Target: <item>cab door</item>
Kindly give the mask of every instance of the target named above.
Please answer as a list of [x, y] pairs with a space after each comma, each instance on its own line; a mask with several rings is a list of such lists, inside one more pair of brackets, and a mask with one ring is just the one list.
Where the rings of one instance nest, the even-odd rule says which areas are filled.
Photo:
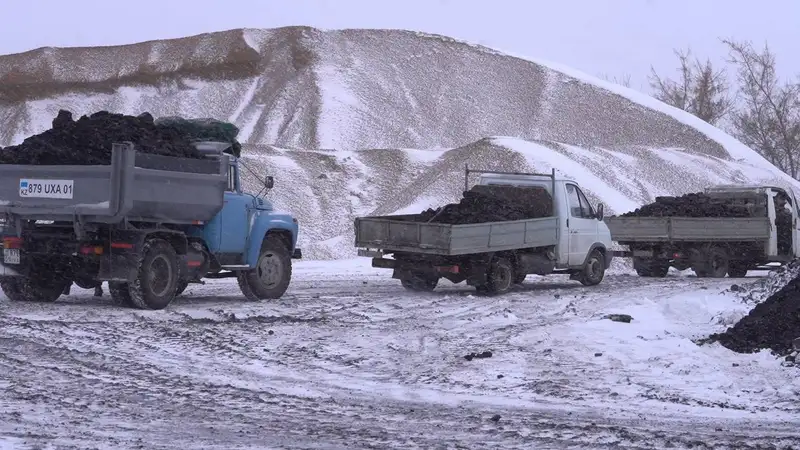
[[567, 183], [566, 187], [569, 210], [567, 226], [568, 234], [569, 260], [568, 264], [571, 266], [580, 266], [584, 264], [588, 251], [596, 240], [598, 229], [598, 222], [595, 217], [594, 211], [585, 196], [575, 184]]

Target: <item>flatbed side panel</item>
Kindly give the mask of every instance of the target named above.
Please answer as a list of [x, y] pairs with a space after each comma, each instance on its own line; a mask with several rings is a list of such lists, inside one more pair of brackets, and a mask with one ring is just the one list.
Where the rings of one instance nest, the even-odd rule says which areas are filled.
[[639, 241], [644, 242], [658, 242], [670, 240], [670, 218], [666, 217], [611, 217], [604, 220], [610, 229], [612, 240], [619, 242]]
[[558, 218], [548, 218], [534, 219], [506, 222], [493, 222], [481, 224], [455, 225], [452, 229], [452, 240], [449, 254], [456, 255], [512, 250], [557, 245], [557, 232]]
[[765, 217], [741, 218], [702, 218], [672, 217], [672, 239], [676, 241], [757, 241], [769, 239], [771, 233], [769, 219]]
[[227, 184], [227, 174], [207, 174], [147, 169], [136, 167], [133, 174], [133, 180], [130, 191], [124, 196], [125, 202], [132, 208], [128, 211], [127, 216], [142, 218], [148, 221], [174, 222], [181, 223], [195, 221], [207, 221], [213, 218], [224, 206], [224, 194]]
[[409, 251], [420, 251], [424, 253], [441, 254], [446, 254], [450, 246], [450, 231], [452, 225], [416, 222], [403, 220], [392, 220], [380, 217], [365, 217], [357, 219], [355, 224], [356, 240], [356, 247], [378, 248], [386, 250]]

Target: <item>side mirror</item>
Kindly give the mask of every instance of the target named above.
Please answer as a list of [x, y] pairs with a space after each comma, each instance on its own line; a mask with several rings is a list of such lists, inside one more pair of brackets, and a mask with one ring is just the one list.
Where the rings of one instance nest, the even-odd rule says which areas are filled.
[[264, 184], [265, 188], [269, 189], [273, 188], [274, 184], [274, 177], [272, 176], [266, 176], [264, 182]]
[[598, 221], [603, 221], [604, 217], [604, 204], [602, 203], [598, 203], [597, 208], [596, 217]]

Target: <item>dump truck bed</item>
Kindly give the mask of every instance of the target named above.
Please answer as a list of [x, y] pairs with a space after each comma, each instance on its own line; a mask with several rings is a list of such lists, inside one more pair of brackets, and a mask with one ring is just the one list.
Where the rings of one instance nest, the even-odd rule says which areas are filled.
[[551, 217], [511, 221], [456, 225], [423, 222], [416, 220], [417, 215], [363, 217], [355, 219], [356, 247], [380, 249], [386, 251], [397, 251], [441, 255], [461, 255], [556, 245], [558, 236], [558, 217]]
[[770, 226], [769, 219], [765, 217], [727, 218], [660, 217], [611, 217], [605, 219], [611, 233], [612, 239], [617, 242], [672, 242], [749, 241], [758, 241], [770, 239]]
[[169, 223], [188, 223], [211, 220], [221, 209], [227, 183], [228, 157], [222, 154], [218, 159], [195, 159], [170, 157], [138, 153], [129, 145], [114, 144], [111, 165], [0, 165], [0, 216], [33, 220], [74, 221], [108, 223], [116, 223], [122, 220]]

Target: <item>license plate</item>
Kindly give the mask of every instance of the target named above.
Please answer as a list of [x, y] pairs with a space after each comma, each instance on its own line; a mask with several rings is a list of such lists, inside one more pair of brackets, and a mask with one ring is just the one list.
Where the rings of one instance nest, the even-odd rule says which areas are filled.
[[5, 264], [20, 264], [20, 249], [3, 249], [3, 258]]
[[65, 199], [73, 199], [74, 189], [74, 180], [28, 179], [19, 179], [19, 195], [23, 198], [42, 198]]

